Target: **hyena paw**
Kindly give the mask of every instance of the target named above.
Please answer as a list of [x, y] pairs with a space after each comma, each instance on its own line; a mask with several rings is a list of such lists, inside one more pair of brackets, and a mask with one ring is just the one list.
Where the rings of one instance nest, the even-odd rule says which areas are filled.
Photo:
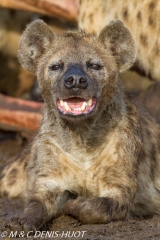
[[34, 233], [36, 231], [36, 227], [34, 225], [29, 219], [25, 218], [14, 218], [16, 217], [12, 218], [6, 221], [5, 226], [4, 224], [4, 229], [8, 231], [9, 232], [14, 231], [12, 232], [17, 232], [17, 236], [21, 234], [23, 231], [25, 235], [26, 234], [31, 231], [32, 232]]
[[63, 211], [64, 213], [68, 215], [72, 215], [74, 217], [78, 218], [79, 212], [82, 207], [84, 204], [86, 200], [86, 198], [82, 197], [78, 197], [77, 199], [73, 200], [68, 200], [64, 206]]
[[[110, 198], [102, 197], [87, 199], [83, 197], [79, 197], [75, 200], [71, 200], [67, 201], [64, 207], [64, 213], [71, 216], [76, 218], [83, 223], [91, 224], [102, 223], [107, 223], [111, 221], [113, 217], [112, 218], [112, 213], [114, 217], [118, 211], [118, 213], [121, 211], [118, 209], [119, 205], [118, 202]], [[122, 219], [121, 215], [119, 214], [118, 218]]]

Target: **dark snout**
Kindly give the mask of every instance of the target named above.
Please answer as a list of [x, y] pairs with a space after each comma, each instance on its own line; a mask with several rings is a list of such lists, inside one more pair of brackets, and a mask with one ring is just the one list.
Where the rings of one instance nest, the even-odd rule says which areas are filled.
[[66, 73], [64, 77], [64, 84], [65, 88], [70, 89], [85, 89], [87, 87], [88, 83], [88, 79], [84, 72], [83, 71], [83, 70], [77, 67], [75, 68], [76, 67], [71, 67]]

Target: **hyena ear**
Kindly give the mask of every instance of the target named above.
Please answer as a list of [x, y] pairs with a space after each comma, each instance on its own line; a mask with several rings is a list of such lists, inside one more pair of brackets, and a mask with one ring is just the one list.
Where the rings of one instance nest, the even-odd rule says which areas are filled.
[[18, 50], [18, 57], [21, 64], [27, 71], [34, 73], [36, 73], [38, 60], [50, 45], [53, 40], [55, 35], [54, 34], [47, 25], [41, 20], [36, 20], [29, 24], [21, 37]]
[[113, 53], [114, 56], [116, 57], [117, 63], [120, 69], [120, 72], [122, 72], [126, 70], [132, 66], [135, 60], [136, 56], [136, 51], [135, 42], [131, 33], [124, 25], [121, 21], [117, 20], [113, 20], [115, 21], [112, 21], [100, 32], [99, 37], [98, 36], [100, 42], [102, 42], [105, 46], [105, 47], [110, 49]]

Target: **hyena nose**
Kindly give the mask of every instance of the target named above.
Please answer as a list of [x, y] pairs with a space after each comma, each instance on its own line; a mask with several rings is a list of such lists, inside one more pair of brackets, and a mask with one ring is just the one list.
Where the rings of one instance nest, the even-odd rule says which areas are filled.
[[86, 77], [82, 75], [71, 75], [67, 77], [64, 79], [64, 86], [69, 89], [74, 88], [79, 88], [84, 89], [86, 88], [88, 84], [88, 80], [87, 77]]

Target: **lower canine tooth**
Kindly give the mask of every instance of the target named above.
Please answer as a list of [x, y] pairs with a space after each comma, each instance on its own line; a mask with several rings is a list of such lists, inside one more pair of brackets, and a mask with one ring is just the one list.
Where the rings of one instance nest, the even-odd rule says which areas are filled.
[[92, 99], [89, 99], [87, 103], [90, 107], [92, 104]]
[[71, 111], [70, 107], [68, 106], [67, 102], [64, 102], [64, 106], [66, 110], [67, 111]]

